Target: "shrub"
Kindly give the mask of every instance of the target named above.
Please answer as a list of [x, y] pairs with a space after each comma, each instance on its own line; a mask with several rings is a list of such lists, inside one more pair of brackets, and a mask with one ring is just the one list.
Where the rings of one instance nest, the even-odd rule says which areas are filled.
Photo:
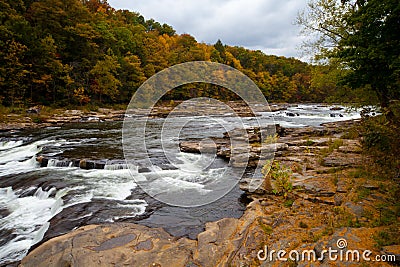
[[382, 231], [381, 231], [374, 235], [374, 239], [376, 243], [375, 246], [379, 249], [380, 249], [384, 246], [396, 245], [400, 244], [400, 238], [398, 234], [398, 229], [394, 228], [396, 227], [391, 227], [387, 229]]
[[300, 221], [299, 226], [301, 228], [308, 228], [308, 225], [302, 221]]
[[292, 199], [288, 199], [284, 202], [284, 206], [287, 208], [293, 207], [292, 206], [294, 202], [294, 200]]
[[32, 122], [37, 123], [43, 123], [44, 121], [41, 117], [37, 116], [36, 116], [32, 118]]
[[287, 198], [288, 194], [292, 191], [293, 187], [292, 183], [291, 182], [292, 170], [284, 165], [280, 165], [277, 161], [271, 167], [270, 173], [271, 177], [275, 180], [275, 188], [273, 189], [273, 193], [275, 194], [284, 196], [284, 198]]
[[[292, 173], [292, 169], [283, 165], [281, 165], [276, 161], [270, 162], [272, 161], [267, 161], [260, 172], [264, 175], [264, 186], [269, 190], [271, 189], [272, 192], [277, 195], [282, 195], [286, 199], [293, 188], [291, 181]], [[275, 180], [275, 185], [272, 189], [271, 183], [271, 179]]]
[[394, 103], [387, 111], [380, 115], [373, 117], [369, 116], [368, 110], [362, 111], [362, 121], [360, 129], [362, 137], [362, 144], [364, 153], [371, 157], [373, 161], [380, 170], [378, 171], [388, 177], [400, 177], [400, 157], [397, 156], [400, 154], [400, 144], [398, 135], [400, 130], [400, 107], [400, 103]]

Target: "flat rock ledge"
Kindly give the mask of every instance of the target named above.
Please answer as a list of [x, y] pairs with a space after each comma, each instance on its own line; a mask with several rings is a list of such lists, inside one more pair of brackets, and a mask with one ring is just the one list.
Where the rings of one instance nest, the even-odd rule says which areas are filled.
[[34, 267], [39, 266], [161, 266], [161, 264], [171, 266], [183, 266], [191, 260], [192, 252], [195, 246], [195, 241], [184, 239], [177, 239], [171, 236], [163, 230], [159, 228], [152, 229], [141, 225], [122, 223], [115, 224], [91, 225], [82, 227], [62, 236], [54, 238], [50, 240], [34, 250], [21, 262], [20, 266], [30, 266]]
[[160, 228], [151, 228], [140, 225], [128, 223], [119, 223], [96, 225], [90, 225], [79, 228], [65, 235], [54, 238], [44, 243], [29, 253], [21, 262], [19, 266], [33, 267], [42, 266], [83, 266], [87, 267], [96, 266], [226, 266], [236, 258], [240, 256], [240, 252], [247, 254], [243, 249], [247, 238], [246, 234], [258, 216], [262, 214], [261, 205], [258, 203], [249, 208], [241, 219], [226, 218], [218, 221], [206, 224], [206, 230], [198, 235], [198, 240], [191, 240], [187, 238], [175, 238]]
[[[29, 253], [20, 263], [19, 267], [30, 267], [45, 266], [49, 267], [70, 266], [100, 267], [105, 266], [132, 266], [139, 267], [158, 266], [173, 267], [246, 266], [288, 266], [279, 261], [272, 262], [260, 260], [257, 256], [266, 244], [269, 249], [277, 251], [281, 249], [289, 251], [313, 250], [318, 258], [323, 257], [323, 260], [314, 262], [310, 265], [303, 261], [297, 266], [332, 266], [327, 256], [322, 257], [322, 251], [329, 247], [337, 250], [337, 241], [343, 237], [348, 243], [346, 250], [371, 250], [373, 255], [383, 254], [399, 256], [399, 246], [388, 246], [379, 251], [375, 246], [373, 237], [376, 232], [374, 228], [360, 228], [342, 227], [337, 229], [330, 235], [321, 235], [324, 229], [322, 221], [331, 215], [327, 205], [314, 203], [310, 201], [296, 201], [291, 208], [284, 208], [272, 197], [252, 201], [248, 206], [245, 213], [240, 219], [226, 218], [206, 224], [206, 230], [198, 235], [197, 241], [184, 238], [175, 238], [162, 229], [127, 223], [118, 223], [98, 225], [90, 225], [79, 228], [65, 235], [54, 238], [44, 243]], [[345, 266], [358, 266], [360, 262], [347, 262]], [[383, 261], [379, 266], [392, 266]]]

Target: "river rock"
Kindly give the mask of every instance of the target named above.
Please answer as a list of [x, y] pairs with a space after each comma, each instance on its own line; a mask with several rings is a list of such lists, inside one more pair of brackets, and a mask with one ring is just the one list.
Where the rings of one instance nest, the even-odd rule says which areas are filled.
[[238, 168], [255, 167], [253, 166], [249, 166], [255, 164], [253, 160], [253, 164], [251, 164], [252, 161], [248, 154], [242, 153], [243, 154], [238, 154], [232, 157], [231, 158], [230, 163], [232, 167]]
[[361, 205], [357, 205], [351, 202], [347, 202], [343, 205], [346, 207], [355, 215], [359, 218], [361, 218], [363, 214], [364, 210], [364, 209]]
[[79, 168], [84, 169], [104, 169], [104, 168], [106, 164], [105, 162], [98, 162], [90, 160], [82, 159], [79, 163]]
[[331, 142], [331, 138], [314, 138], [312, 139], [306, 139], [294, 140], [286, 142], [285, 143], [289, 146], [327, 146]]
[[276, 129], [276, 134], [280, 137], [282, 137], [286, 135], [286, 129], [279, 124], [277, 124], [275, 125]]
[[297, 187], [302, 187], [306, 193], [313, 196], [324, 197], [330, 197], [334, 195], [335, 195], [336, 189], [334, 185], [329, 182], [322, 179], [314, 178], [311, 178], [307, 179], [295, 182], [294, 183], [293, 185]]
[[369, 184], [363, 184], [362, 187], [369, 190], [375, 190], [379, 189], [379, 186], [377, 185], [372, 184], [368, 183]]
[[289, 147], [286, 143], [275, 143], [273, 144], [268, 144], [264, 145], [264, 143], [261, 148], [261, 152], [265, 152], [270, 153], [268, 152], [283, 151], [287, 151]]
[[272, 188], [267, 188], [264, 182], [264, 178], [245, 178], [240, 180], [239, 185], [240, 189], [249, 194], [255, 194], [259, 195], [268, 194], [272, 192]]
[[228, 251], [233, 250], [233, 246], [226, 241], [231, 239], [233, 234], [236, 232], [238, 224], [238, 219], [226, 218], [219, 221], [206, 224], [206, 231], [199, 234], [198, 237], [198, 249], [195, 254], [194, 257], [201, 266], [217, 266], [218, 262], [227, 252]]
[[343, 202], [345, 199], [345, 194], [343, 193], [336, 193], [334, 197], [335, 205], [336, 206], [340, 206]]
[[323, 166], [330, 167], [336, 167], [357, 166], [357, 162], [359, 162], [359, 160], [360, 156], [355, 154], [343, 154], [339, 152], [335, 151], [323, 159]]
[[358, 141], [356, 140], [345, 140], [344, 145], [343, 145], [338, 148], [338, 152], [346, 153], [350, 153], [359, 154], [362, 152], [362, 148]]
[[39, 163], [40, 167], [47, 167], [49, 159], [42, 156], [38, 156], [36, 159], [37, 162]]
[[282, 138], [282, 142], [284, 140], [292, 140], [297, 137], [312, 136], [320, 136], [322, 137], [329, 133], [328, 128], [324, 127], [304, 127], [300, 128], [286, 128], [285, 131], [285, 137], [287, 138]]
[[339, 193], [347, 193], [349, 185], [347, 181], [342, 179], [338, 181], [336, 191]]
[[284, 105], [278, 104], [272, 104], [274, 105], [270, 105], [269, 108], [270, 109], [269, 112], [274, 112], [278, 111], [287, 110], [288, 106], [287, 104], [282, 104]]
[[83, 112], [82, 110], [65, 110], [64, 113], [65, 115], [70, 116], [80, 116], [84, 113]]
[[294, 117], [297, 115], [295, 113], [291, 112], [286, 112], [286, 114], [285, 112], [286, 116], [290, 117]]
[[32, 107], [26, 110], [26, 113], [31, 114], [40, 114], [41, 108], [40, 106], [36, 106]]
[[231, 151], [230, 147], [222, 146], [221, 145], [220, 149], [217, 150], [217, 155], [223, 158], [230, 158], [231, 152]]
[[[217, 153], [217, 155], [221, 155], [221, 156], [228, 153], [230, 154], [230, 147], [228, 150], [226, 142], [224, 143], [218, 143], [212, 140], [207, 140], [209, 141], [200, 141], [202, 142], [194, 141], [188, 141], [180, 142], [179, 145], [180, 149], [182, 152], [191, 153], [210, 153], [214, 154]], [[218, 152], [222, 150], [224, 150], [224, 152], [218, 153]]]
[[200, 146], [199, 142], [184, 141], [179, 143], [180, 150], [183, 152], [192, 153], [200, 153]]
[[196, 242], [185, 238], [177, 239], [171, 236], [163, 230], [159, 228], [154, 229], [139, 225], [124, 223], [113, 223], [115, 224], [94, 225], [84, 226], [65, 235], [51, 239], [32, 251], [29, 255], [22, 260], [20, 267], [53, 266], [84, 266], [88, 267], [93, 266], [161, 266], [185, 266], [193, 261], [192, 256]]
[[[79, 228], [65, 235], [53, 238], [31, 251], [21, 262], [20, 267], [35, 266], [89, 266], [173, 266], [236, 266], [243, 261], [243, 257], [256, 257], [257, 249], [262, 242], [263, 236], [259, 229], [258, 218], [264, 216], [263, 208], [258, 201], [254, 201], [248, 205], [244, 215], [239, 219], [227, 218], [206, 224], [206, 230], [198, 235], [197, 241], [184, 238], [175, 238], [160, 228], [150, 228], [136, 224], [124, 223], [118, 223], [99, 225], [90, 225]], [[246, 262], [252, 262], [249, 258]]]

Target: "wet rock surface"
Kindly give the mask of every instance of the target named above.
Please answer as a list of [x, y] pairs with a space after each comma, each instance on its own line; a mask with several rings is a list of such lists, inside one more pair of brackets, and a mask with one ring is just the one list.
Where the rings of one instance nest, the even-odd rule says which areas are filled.
[[[247, 167], [252, 168], [257, 167], [260, 161], [264, 162], [272, 159], [276, 151], [284, 151], [288, 149], [288, 145], [284, 143], [266, 143], [262, 141], [263, 134], [268, 136], [268, 133], [275, 133], [275, 129], [266, 129], [264, 134], [260, 132], [260, 128], [256, 127], [257, 128], [235, 129], [224, 133], [222, 138], [213, 138], [213, 143], [203, 143], [200, 141], [188, 141], [180, 142], [179, 147], [182, 152], [194, 153], [211, 152], [215, 151], [218, 156], [229, 160], [232, 167], [245, 168]], [[278, 125], [274, 126], [281, 131], [282, 127]]]

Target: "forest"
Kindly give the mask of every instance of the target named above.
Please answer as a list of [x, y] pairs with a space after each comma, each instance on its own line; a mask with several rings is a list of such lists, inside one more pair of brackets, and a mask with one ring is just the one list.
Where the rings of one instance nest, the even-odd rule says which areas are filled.
[[[341, 72], [329, 65], [314, 65], [292, 58], [267, 55], [261, 51], [255, 51], [240, 47], [227, 46], [220, 40], [216, 40], [215, 44], [198, 43], [195, 38], [188, 34], [177, 34], [171, 26], [147, 19], [138, 13], [122, 10], [115, 10], [104, 0], [0, 0], [0, 106], [17, 106], [44, 105], [56, 107], [82, 106], [88, 104], [104, 105], [115, 104], [127, 104], [135, 91], [145, 80], [159, 71], [176, 64], [191, 61], [209, 61], [227, 64], [243, 72], [255, 82], [269, 101], [276, 102], [312, 102], [335, 101], [335, 96], [344, 89], [334, 81]], [[204, 90], [197, 90], [197, 96], [209, 96], [224, 100], [235, 99], [234, 95], [214, 86], [205, 86]], [[184, 86], [174, 90], [165, 97], [178, 100], [193, 97], [193, 91]]]

